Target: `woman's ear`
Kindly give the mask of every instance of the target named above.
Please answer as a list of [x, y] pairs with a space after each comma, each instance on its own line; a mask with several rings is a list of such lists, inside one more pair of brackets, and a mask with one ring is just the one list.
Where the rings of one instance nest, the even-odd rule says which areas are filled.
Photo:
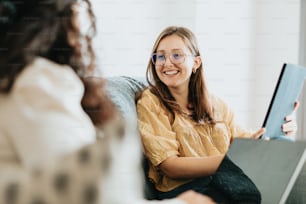
[[194, 62], [193, 69], [196, 70], [201, 66], [202, 62], [201, 57], [200, 56], [196, 56], [194, 59]]

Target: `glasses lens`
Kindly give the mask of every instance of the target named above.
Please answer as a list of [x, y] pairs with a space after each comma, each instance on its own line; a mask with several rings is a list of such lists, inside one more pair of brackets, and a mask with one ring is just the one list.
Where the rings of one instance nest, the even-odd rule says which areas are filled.
[[174, 53], [173, 53], [170, 55], [172, 63], [177, 64], [183, 63], [184, 61], [185, 56], [184, 53], [176, 52]]
[[[185, 58], [185, 54], [182, 52], [178, 51], [176, 52], [172, 52], [169, 57], [171, 62], [171, 63], [176, 64], [180, 64], [184, 62]], [[164, 65], [166, 61], [166, 57], [164, 53], [153, 53], [152, 56], [152, 61], [154, 65], [162, 66]]]
[[166, 60], [165, 61], [165, 56], [164, 54], [154, 53], [152, 56], [152, 58], [153, 64], [161, 66], [161, 65], [165, 65], [164, 64]]
[[156, 64], [156, 54], [154, 54], [156, 53], [152, 54], [152, 60], [153, 64]]

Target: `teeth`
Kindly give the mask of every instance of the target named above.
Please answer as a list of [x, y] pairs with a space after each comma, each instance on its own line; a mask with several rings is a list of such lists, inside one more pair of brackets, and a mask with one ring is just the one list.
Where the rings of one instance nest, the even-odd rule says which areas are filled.
[[178, 73], [178, 71], [165, 71], [167, 72], [163, 72], [168, 75], [173, 75]]

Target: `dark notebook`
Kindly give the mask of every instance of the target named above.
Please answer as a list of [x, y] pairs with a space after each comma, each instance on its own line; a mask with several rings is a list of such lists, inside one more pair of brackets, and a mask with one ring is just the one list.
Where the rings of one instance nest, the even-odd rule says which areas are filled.
[[281, 126], [285, 121], [285, 116], [290, 115], [293, 110], [295, 102], [298, 98], [303, 86], [306, 76], [306, 68], [299, 66], [291, 64], [284, 64], [283, 66], [276, 86], [267, 112], [265, 118], [263, 125], [266, 129], [266, 132], [262, 135], [262, 139], [268, 137], [273, 139], [282, 138], [286, 139], [285, 134], [282, 130]]

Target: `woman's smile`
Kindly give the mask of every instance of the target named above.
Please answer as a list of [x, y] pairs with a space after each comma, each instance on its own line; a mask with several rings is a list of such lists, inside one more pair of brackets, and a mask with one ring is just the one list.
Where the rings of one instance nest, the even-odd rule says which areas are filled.
[[166, 75], [170, 75], [170, 76], [178, 74], [180, 72], [177, 70], [169, 70], [162, 72]]

